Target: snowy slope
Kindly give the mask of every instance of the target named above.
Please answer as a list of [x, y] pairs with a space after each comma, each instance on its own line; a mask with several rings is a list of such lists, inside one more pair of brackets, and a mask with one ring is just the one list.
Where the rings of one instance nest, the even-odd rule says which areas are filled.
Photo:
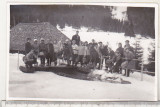
[[[18, 69], [17, 65], [17, 61], [18, 55], [16, 54], [10, 54], [10, 59], [9, 57], [10, 62], [9, 79], [9, 97], [18, 98], [37, 98], [60, 99], [81, 99], [79, 100], [88, 99], [93, 100], [98, 99], [103, 100], [101, 99], [112, 100], [139, 100], [152, 101], [156, 100], [155, 81], [155, 77], [144, 75], [144, 81], [140, 81], [140, 74], [135, 72], [136, 73], [131, 74], [131, 77], [121, 77], [124, 79], [131, 82], [131, 84], [118, 84], [102, 82], [81, 80], [64, 77], [57, 75], [51, 72], [36, 72], [32, 74], [29, 74], [23, 73]], [[20, 65], [23, 65], [22, 59], [23, 55], [19, 55], [19, 61]]]

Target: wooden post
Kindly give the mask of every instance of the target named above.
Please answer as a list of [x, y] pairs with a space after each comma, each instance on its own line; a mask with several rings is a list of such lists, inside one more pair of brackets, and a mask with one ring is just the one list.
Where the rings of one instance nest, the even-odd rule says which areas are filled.
[[126, 75], [125, 76], [129, 75], [128, 74], [128, 69], [126, 67], [125, 73]]
[[143, 81], [143, 68], [144, 70], [143, 60], [141, 63], [141, 81]]
[[103, 64], [102, 62], [103, 58], [102, 57], [104, 56], [101, 56], [100, 61], [100, 70], [102, 70]]
[[18, 51], [18, 58], [17, 67], [17, 71], [19, 68], [19, 49]]

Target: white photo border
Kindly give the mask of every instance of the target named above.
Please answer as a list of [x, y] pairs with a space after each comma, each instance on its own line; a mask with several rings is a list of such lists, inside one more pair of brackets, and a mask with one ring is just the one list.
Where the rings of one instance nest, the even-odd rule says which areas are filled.
[[[155, 8], [155, 39], [155, 50], [156, 56], [155, 54], [155, 59], [158, 59], [158, 23], [157, 24], [156, 22], [158, 22], [158, 8], [158, 4], [154, 3], [117, 3], [119, 2], [114, 3], [98, 2], [90, 3], [92, 2], [29, 2], [31, 3], [25, 2], [18, 2], [11, 1], [7, 2], [7, 35], [7, 73], [6, 90], [6, 100], [9, 101], [23, 100], [32, 101], [146, 101], [144, 100], [132, 100], [120, 99], [122, 100], [116, 99], [82, 99], [60, 99], [42, 98], [17, 98], [9, 97], [9, 61], [9, 55], [10, 37], [10, 6], [13, 5], [93, 5], [110, 6], [120, 6], [139, 7], [151, 7]], [[158, 88], [158, 79], [157, 79], [159, 74], [158, 71], [158, 65], [159, 61], [158, 60], [154, 60], [156, 61], [155, 66], [155, 79], [156, 85], [155, 94], [157, 97], [157, 98], [152, 101], [156, 101], [158, 100], [158, 93], [159, 95]]]

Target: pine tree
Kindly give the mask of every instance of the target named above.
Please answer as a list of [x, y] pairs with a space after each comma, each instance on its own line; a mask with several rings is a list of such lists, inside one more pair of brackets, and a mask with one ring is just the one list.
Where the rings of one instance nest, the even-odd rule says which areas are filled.
[[138, 59], [138, 61], [136, 61], [136, 69], [140, 69], [141, 67], [141, 61], [143, 58], [142, 59], [143, 55], [143, 49], [140, 45], [140, 39], [142, 38], [138, 37], [136, 39], [136, 43], [134, 44], [135, 46], [135, 59]]

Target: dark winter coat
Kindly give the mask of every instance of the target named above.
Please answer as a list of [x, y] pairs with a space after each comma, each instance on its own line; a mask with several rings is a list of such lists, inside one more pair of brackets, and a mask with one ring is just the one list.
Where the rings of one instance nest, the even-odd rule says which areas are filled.
[[103, 47], [105, 46], [101, 46], [100, 48], [99, 46], [99, 51], [101, 55], [105, 56], [106, 52], [105, 48]]
[[104, 46], [104, 55], [107, 56], [108, 56], [108, 46]]
[[39, 45], [39, 52], [43, 52], [44, 54], [45, 56], [47, 51], [46, 44], [42, 43], [41, 43]]
[[95, 48], [94, 49], [94, 45], [92, 45], [90, 49], [90, 54], [91, 62], [99, 62], [99, 55]]
[[121, 55], [121, 57], [123, 57], [124, 51], [125, 50], [121, 47], [117, 48], [116, 51], [118, 51]]
[[64, 59], [69, 60], [72, 56], [73, 52], [72, 48], [70, 44], [65, 43], [64, 45], [63, 56], [64, 54]]
[[39, 44], [33, 44], [32, 46], [36, 54], [37, 56], [39, 52]]
[[27, 54], [31, 51], [32, 47], [32, 46], [30, 42], [26, 42], [25, 45], [25, 54]]
[[47, 43], [46, 46], [46, 52], [50, 54], [53, 54], [54, 52], [54, 48], [52, 43]]
[[72, 37], [72, 41], [75, 40], [77, 45], [79, 45], [80, 41], [80, 36], [78, 35], [73, 35]]
[[124, 52], [126, 48], [130, 48], [129, 49], [133, 54], [134, 52], [134, 48], [132, 46], [128, 45], [129, 46], [125, 45], [124, 48]]

